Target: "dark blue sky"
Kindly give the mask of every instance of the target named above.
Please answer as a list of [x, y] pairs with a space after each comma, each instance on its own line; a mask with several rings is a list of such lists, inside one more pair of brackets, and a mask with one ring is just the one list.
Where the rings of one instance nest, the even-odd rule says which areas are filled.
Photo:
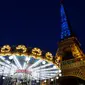
[[[38, 47], [42, 49], [42, 50], [51, 51], [54, 55], [57, 49], [57, 42], [59, 41], [60, 37], [60, 4], [59, 0], [13, 0], [4, 0], [0, 1], [0, 45], [9, 44], [11, 45], [24, 44], [30, 47]], [[83, 0], [64, 0], [64, 4], [66, 11], [67, 9], [67, 15], [68, 13], [69, 20], [72, 26], [72, 29], [78, 38], [82, 46], [82, 49], [85, 49], [85, 42], [84, 37], [85, 33], [85, 1]]]

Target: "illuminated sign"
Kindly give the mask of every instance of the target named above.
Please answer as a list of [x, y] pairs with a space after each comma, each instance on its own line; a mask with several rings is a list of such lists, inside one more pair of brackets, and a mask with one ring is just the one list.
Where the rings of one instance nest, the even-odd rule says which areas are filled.
[[15, 71], [18, 73], [24, 73], [31, 74], [31, 71], [27, 70], [22, 70], [20, 69]]

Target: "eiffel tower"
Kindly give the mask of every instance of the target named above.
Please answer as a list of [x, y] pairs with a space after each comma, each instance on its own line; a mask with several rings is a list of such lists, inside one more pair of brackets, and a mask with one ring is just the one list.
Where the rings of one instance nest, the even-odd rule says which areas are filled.
[[[59, 62], [61, 63], [60, 67], [61, 67], [63, 77], [61, 79], [61, 83], [64, 79], [66, 82], [70, 82], [67, 80], [76, 79], [76, 81], [79, 81], [79, 79], [84, 80], [85, 80], [85, 56], [82, 50], [81, 49], [80, 44], [77, 38], [72, 31], [71, 27], [72, 28], [68, 20], [68, 19], [65, 8], [64, 7], [64, 3], [65, 2], [61, 1], [60, 9], [61, 21], [61, 40], [58, 45], [58, 49], [56, 55], [59, 60], [60, 58]], [[80, 85], [78, 84], [70, 84], [73, 85]], [[69, 84], [64, 84], [67, 85], [71, 85]], [[63, 85], [62, 83], [61, 85]]]

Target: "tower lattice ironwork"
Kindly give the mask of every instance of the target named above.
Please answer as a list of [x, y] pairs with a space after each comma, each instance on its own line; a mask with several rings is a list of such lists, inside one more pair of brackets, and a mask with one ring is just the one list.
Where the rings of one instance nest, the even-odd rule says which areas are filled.
[[61, 68], [63, 76], [72, 76], [80, 78], [84, 80], [85, 80], [85, 56], [82, 50], [81, 49], [79, 41], [78, 42], [77, 37], [74, 36], [71, 30], [71, 27], [68, 21], [68, 18], [65, 11], [63, 4], [63, 2], [61, 2], [60, 12], [61, 16], [61, 40], [58, 45], [59, 45], [56, 56], [58, 57], [56, 58], [60, 59], [59, 61], [61, 64]]

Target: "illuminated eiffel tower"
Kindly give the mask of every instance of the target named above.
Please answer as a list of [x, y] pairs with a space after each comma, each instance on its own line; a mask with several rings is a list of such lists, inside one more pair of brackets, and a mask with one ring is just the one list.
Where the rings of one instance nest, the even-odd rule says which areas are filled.
[[[85, 56], [82, 50], [81, 49], [79, 41], [78, 41], [76, 36], [74, 34], [71, 29], [71, 26], [68, 20], [68, 18], [66, 14], [66, 10], [65, 10], [63, 5], [63, 1], [61, 1], [60, 13], [61, 15], [61, 40], [58, 45], [57, 55], [56, 53], [56, 55], [59, 60], [60, 64], [61, 62], [61, 66], [60, 66], [62, 71], [62, 75], [63, 75], [65, 80], [66, 76], [68, 78], [75, 77], [80, 79], [85, 80]], [[74, 85], [73, 83], [72, 85]]]

